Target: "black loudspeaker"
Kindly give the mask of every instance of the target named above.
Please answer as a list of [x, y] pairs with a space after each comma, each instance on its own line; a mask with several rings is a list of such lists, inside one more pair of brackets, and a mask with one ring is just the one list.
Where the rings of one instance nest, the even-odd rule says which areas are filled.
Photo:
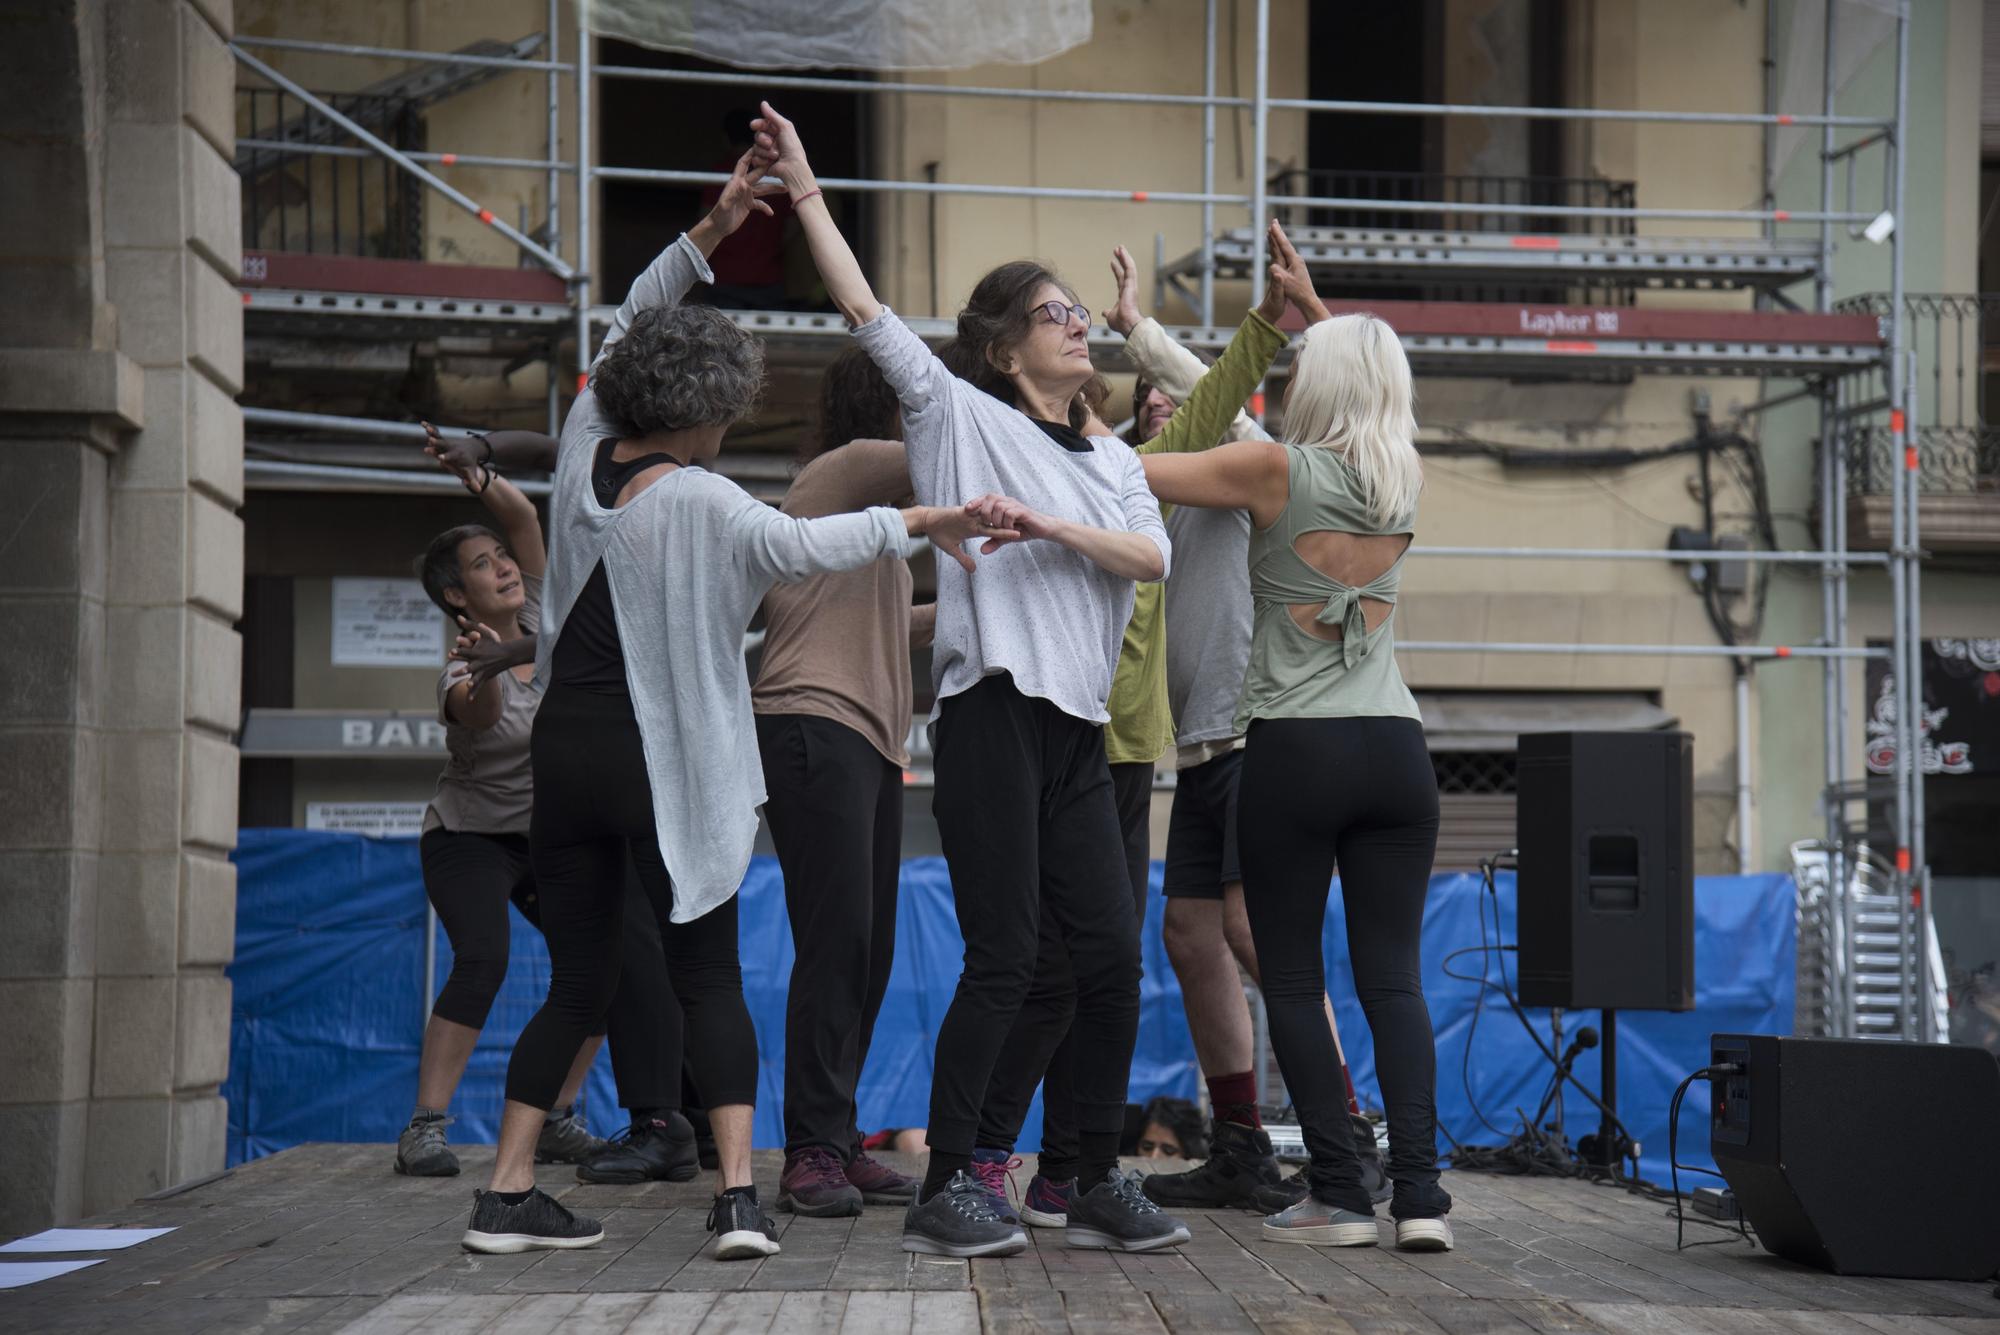
[[1692, 800], [1692, 742], [1685, 732], [1568, 732], [1520, 735], [1517, 767], [1519, 1000], [1527, 1006], [1684, 1011], [1694, 1006]]
[[1840, 1274], [1978, 1281], [2000, 1270], [2000, 1063], [1983, 1049], [1936, 1044], [1719, 1034], [1712, 1037], [1712, 1059], [1741, 1069], [1712, 1079], [1711, 1152], [1762, 1246], [1779, 1256]]

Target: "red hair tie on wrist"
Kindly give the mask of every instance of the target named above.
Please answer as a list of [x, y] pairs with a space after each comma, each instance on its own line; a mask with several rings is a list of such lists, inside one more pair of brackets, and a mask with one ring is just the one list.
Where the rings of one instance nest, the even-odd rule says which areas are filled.
[[806, 201], [814, 197], [823, 195], [823, 191], [817, 187], [791, 200], [794, 207], [801, 205]]

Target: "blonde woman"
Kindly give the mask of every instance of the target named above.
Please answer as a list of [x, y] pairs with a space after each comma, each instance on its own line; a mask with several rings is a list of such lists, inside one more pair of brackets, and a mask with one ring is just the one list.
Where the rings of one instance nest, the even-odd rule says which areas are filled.
[[1373, 1245], [1378, 1233], [1348, 1117], [1339, 1059], [1323, 1010], [1322, 921], [1336, 858], [1357, 990], [1370, 1025], [1388, 1118], [1396, 1245], [1408, 1250], [1449, 1250], [1452, 1240], [1435, 1160], [1435, 1058], [1430, 1020], [1420, 984], [1419, 937], [1438, 824], [1437, 792], [1418, 711], [1394, 660], [1393, 612], [1421, 486], [1410, 369], [1394, 331], [1371, 315], [1345, 315], [1312, 324], [1299, 347], [1285, 398], [1285, 441], [1238, 441], [1199, 455], [1152, 455], [1143, 460], [1149, 484], [1163, 503], [1249, 511], [1253, 640], [1235, 727], [1247, 737], [1239, 787], [1239, 856], [1273, 1043], [1311, 1153], [1308, 1196], [1264, 1222], [1266, 1240], [1321, 1245]]

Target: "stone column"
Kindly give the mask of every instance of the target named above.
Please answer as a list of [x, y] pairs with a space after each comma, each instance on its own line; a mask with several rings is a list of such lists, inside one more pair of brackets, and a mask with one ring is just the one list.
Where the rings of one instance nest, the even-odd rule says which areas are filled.
[[11, 316], [0, 325], [0, 604], [11, 628], [0, 655], [0, 919], [0, 1069], [14, 1074], [0, 1089], [0, 1235], [93, 1212], [221, 1168], [227, 1115], [216, 1089], [227, 1070], [234, 907], [235, 776], [241, 582], [241, 359], [240, 248], [228, 0], [63, 0], [17, 4], [0, 64], [13, 91], [1, 111], [0, 296]]

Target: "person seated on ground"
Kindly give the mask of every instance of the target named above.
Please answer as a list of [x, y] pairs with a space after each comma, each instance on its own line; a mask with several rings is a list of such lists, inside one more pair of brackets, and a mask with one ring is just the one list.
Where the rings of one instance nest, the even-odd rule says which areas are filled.
[[1202, 1159], [1209, 1153], [1205, 1120], [1199, 1108], [1189, 1099], [1161, 1095], [1149, 1100], [1143, 1107], [1128, 1105], [1129, 1138], [1120, 1153], [1145, 1158]]

